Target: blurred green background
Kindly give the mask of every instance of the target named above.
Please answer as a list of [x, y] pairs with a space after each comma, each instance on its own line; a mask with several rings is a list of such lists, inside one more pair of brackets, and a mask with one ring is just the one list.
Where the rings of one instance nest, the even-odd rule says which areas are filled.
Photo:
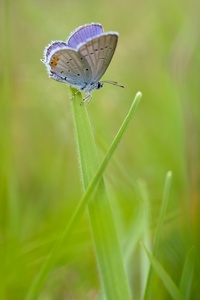
[[[129, 109], [135, 93], [139, 90], [144, 94], [136, 114], [105, 173], [105, 178], [121, 240], [126, 234], [126, 230], [137, 212], [138, 203], [135, 190], [137, 180], [143, 180], [147, 188], [151, 211], [150, 234], [153, 239], [162, 197], [164, 180], [167, 170], [173, 170], [173, 180], [169, 206], [158, 254], [159, 260], [173, 279], [178, 284], [186, 255], [191, 247], [195, 244], [196, 254], [194, 280], [192, 286], [192, 299], [199, 299], [200, 295], [199, 277], [200, 225], [199, 217], [200, 161], [200, 146], [199, 142], [200, 116], [199, 102], [200, 86], [200, 21], [199, 17], [200, 5], [199, 0], [187, 1], [134, 1], [128, 0], [118, 1], [110, 0], [94, 1], [89, 0], [57, 1], [6, 1], [0, 3], [1, 41], [0, 95], [1, 99], [0, 116], [0, 201], [1, 278], [0, 299], [24, 299], [26, 293], [37, 273], [45, 257], [50, 250], [59, 233], [65, 226], [76, 206], [82, 194], [70, 104], [68, 87], [48, 78], [45, 67], [40, 61], [45, 46], [53, 40], [65, 40], [74, 29], [86, 23], [97, 22], [101, 23], [106, 31], [118, 31], [120, 35], [115, 55], [103, 79], [116, 80], [127, 88], [122, 89], [106, 84], [103, 90], [93, 92], [93, 98], [88, 107], [100, 157], [102, 159]], [[88, 222], [86, 214], [81, 220], [71, 238], [62, 252], [38, 299], [97, 299], [100, 287]], [[154, 275], [153, 299], [171, 299], [158, 277]], [[137, 250], [133, 255], [131, 287], [136, 293], [140, 286], [139, 271], [134, 263], [137, 258]], [[115, 214], [115, 202], [119, 204]]]

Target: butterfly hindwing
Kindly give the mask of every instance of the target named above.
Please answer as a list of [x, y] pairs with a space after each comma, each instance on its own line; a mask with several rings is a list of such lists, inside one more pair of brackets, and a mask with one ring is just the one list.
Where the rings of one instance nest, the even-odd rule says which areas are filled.
[[63, 49], [55, 52], [51, 57], [49, 62], [50, 70], [51, 73], [55, 74], [68, 83], [77, 86], [85, 86], [85, 84], [89, 81], [91, 81], [92, 76], [90, 67], [86, 59], [78, 52], [72, 49], [68, 48], [69, 49]]

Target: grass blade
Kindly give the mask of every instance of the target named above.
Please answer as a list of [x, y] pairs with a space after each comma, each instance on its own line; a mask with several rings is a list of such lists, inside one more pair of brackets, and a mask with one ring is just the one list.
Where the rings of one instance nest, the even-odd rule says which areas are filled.
[[[155, 240], [153, 250], [153, 256], [155, 257], [157, 254], [158, 247], [160, 239], [161, 231], [162, 228], [164, 223], [164, 220], [166, 212], [169, 199], [170, 189], [171, 188], [172, 172], [170, 171], [167, 172], [165, 182], [163, 196], [163, 198], [160, 213], [157, 228], [155, 236]], [[152, 276], [152, 268], [150, 265], [150, 268], [144, 296], [144, 300], [146, 300], [150, 299], [150, 295]]]
[[160, 216], [159, 216], [157, 228], [155, 236], [155, 240], [154, 244], [153, 255], [156, 256], [157, 254], [158, 247], [160, 239], [162, 228], [164, 223], [165, 213], [166, 215], [167, 206], [169, 201], [170, 189], [171, 189], [172, 173], [171, 171], [168, 171], [166, 175], [165, 184], [164, 186], [163, 199], [160, 212]]
[[195, 254], [194, 247], [192, 247], [189, 252], [186, 258], [182, 274], [179, 287], [181, 291], [185, 297], [185, 299], [190, 299], [191, 288], [193, 279], [194, 271], [195, 258]]
[[[106, 296], [107, 299], [115, 300], [119, 299], [131, 299], [131, 297], [127, 279], [124, 267], [122, 255], [112, 212], [108, 199], [103, 179], [100, 176], [99, 178], [99, 184], [94, 196], [88, 204], [89, 219], [91, 224], [91, 229], [97, 261], [103, 292]], [[91, 180], [99, 166], [98, 158], [95, 145], [92, 131], [88, 117], [87, 110], [85, 105], [80, 107], [79, 103], [74, 101], [72, 106], [77, 138], [78, 150], [79, 154], [82, 178], [85, 190], [89, 185]], [[103, 168], [109, 162], [112, 153], [116, 147], [125, 130], [126, 126], [123, 126], [114, 140], [102, 165]], [[131, 118], [129, 113], [124, 124], [128, 124]]]
[[[70, 234], [78, 221], [85, 210], [86, 205], [90, 197], [102, 175], [119, 143], [132, 117], [136, 110], [142, 96], [142, 95], [139, 91], [135, 97], [135, 98], [127, 115], [115, 138], [110, 147], [103, 161], [97, 171], [95, 175], [88, 186], [77, 207], [68, 224], [67, 225], [65, 230], [58, 239], [48, 256], [46, 258], [38, 274], [32, 284], [27, 294], [25, 299], [28, 300], [36, 299], [37, 296], [42, 288], [43, 285], [56, 260], [56, 259], [61, 248], [69, 237]], [[80, 99], [79, 95], [76, 95], [76, 101], [80, 103], [81, 99]]]
[[157, 260], [147, 249], [143, 243], [143, 246], [149, 258], [154, 269], [157, 273], [161, 279], [163, 283], [167, 289], [173, 300], [183, 300], [185, 299], [173, 281], [169, 275], [164, 269], [160, 263]]

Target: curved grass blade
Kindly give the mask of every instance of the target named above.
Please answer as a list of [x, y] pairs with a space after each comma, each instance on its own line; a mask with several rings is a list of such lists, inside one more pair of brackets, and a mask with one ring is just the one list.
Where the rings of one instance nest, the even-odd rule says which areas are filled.
[[[155, 236], [155, 240], [153, 250], [153, 256], [155, 257], [157, 254], [158, 247], [160, 239], [161, 234], [161, 230], [163, 226], [168, 203], [171, 186], [172, 176], [172, 172], [170, 171], [168, 171], [166, 175], [165, 183], [164, 187], [163, 198], [161, 207], [160, 214], [158, 222], [157, 228]], [[145, 291], [144, 296], [144, 300], [146, 300], [150, 299], [152, 275], [152, 268], [150, 265], [149, 273], [148, 277]]]
[[191, 288], [193, 279], [194, 272], [195, 258], [195, 250], [193, 246], [188, 253], [186, 258], [182, 274], [179, 287], [181, 291], [185, 297], [185, 299], [190, 299]]
[[172, 299], [177, 300], [185, 300], [181, 292], [177, 287], [169, 275], [158, 261], [148, 250], [143, 243], [143, 246], [149, 258], [154, 269], [159, 276], [172, 298]]

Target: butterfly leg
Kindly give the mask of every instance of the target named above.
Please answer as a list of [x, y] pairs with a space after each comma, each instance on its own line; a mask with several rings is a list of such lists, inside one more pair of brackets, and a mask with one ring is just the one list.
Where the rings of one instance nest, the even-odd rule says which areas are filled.
[[80, 103], [81, 106], [84, 102], [85, 103], [89, 104], [89, 103], [92, 98], [92, 94], [90, 93], [88, 93], [86, 97], [84, 97]]
[[78, 89], [70, 99], [71, 100], [73, 100], [75, 96], [79, 93]]

